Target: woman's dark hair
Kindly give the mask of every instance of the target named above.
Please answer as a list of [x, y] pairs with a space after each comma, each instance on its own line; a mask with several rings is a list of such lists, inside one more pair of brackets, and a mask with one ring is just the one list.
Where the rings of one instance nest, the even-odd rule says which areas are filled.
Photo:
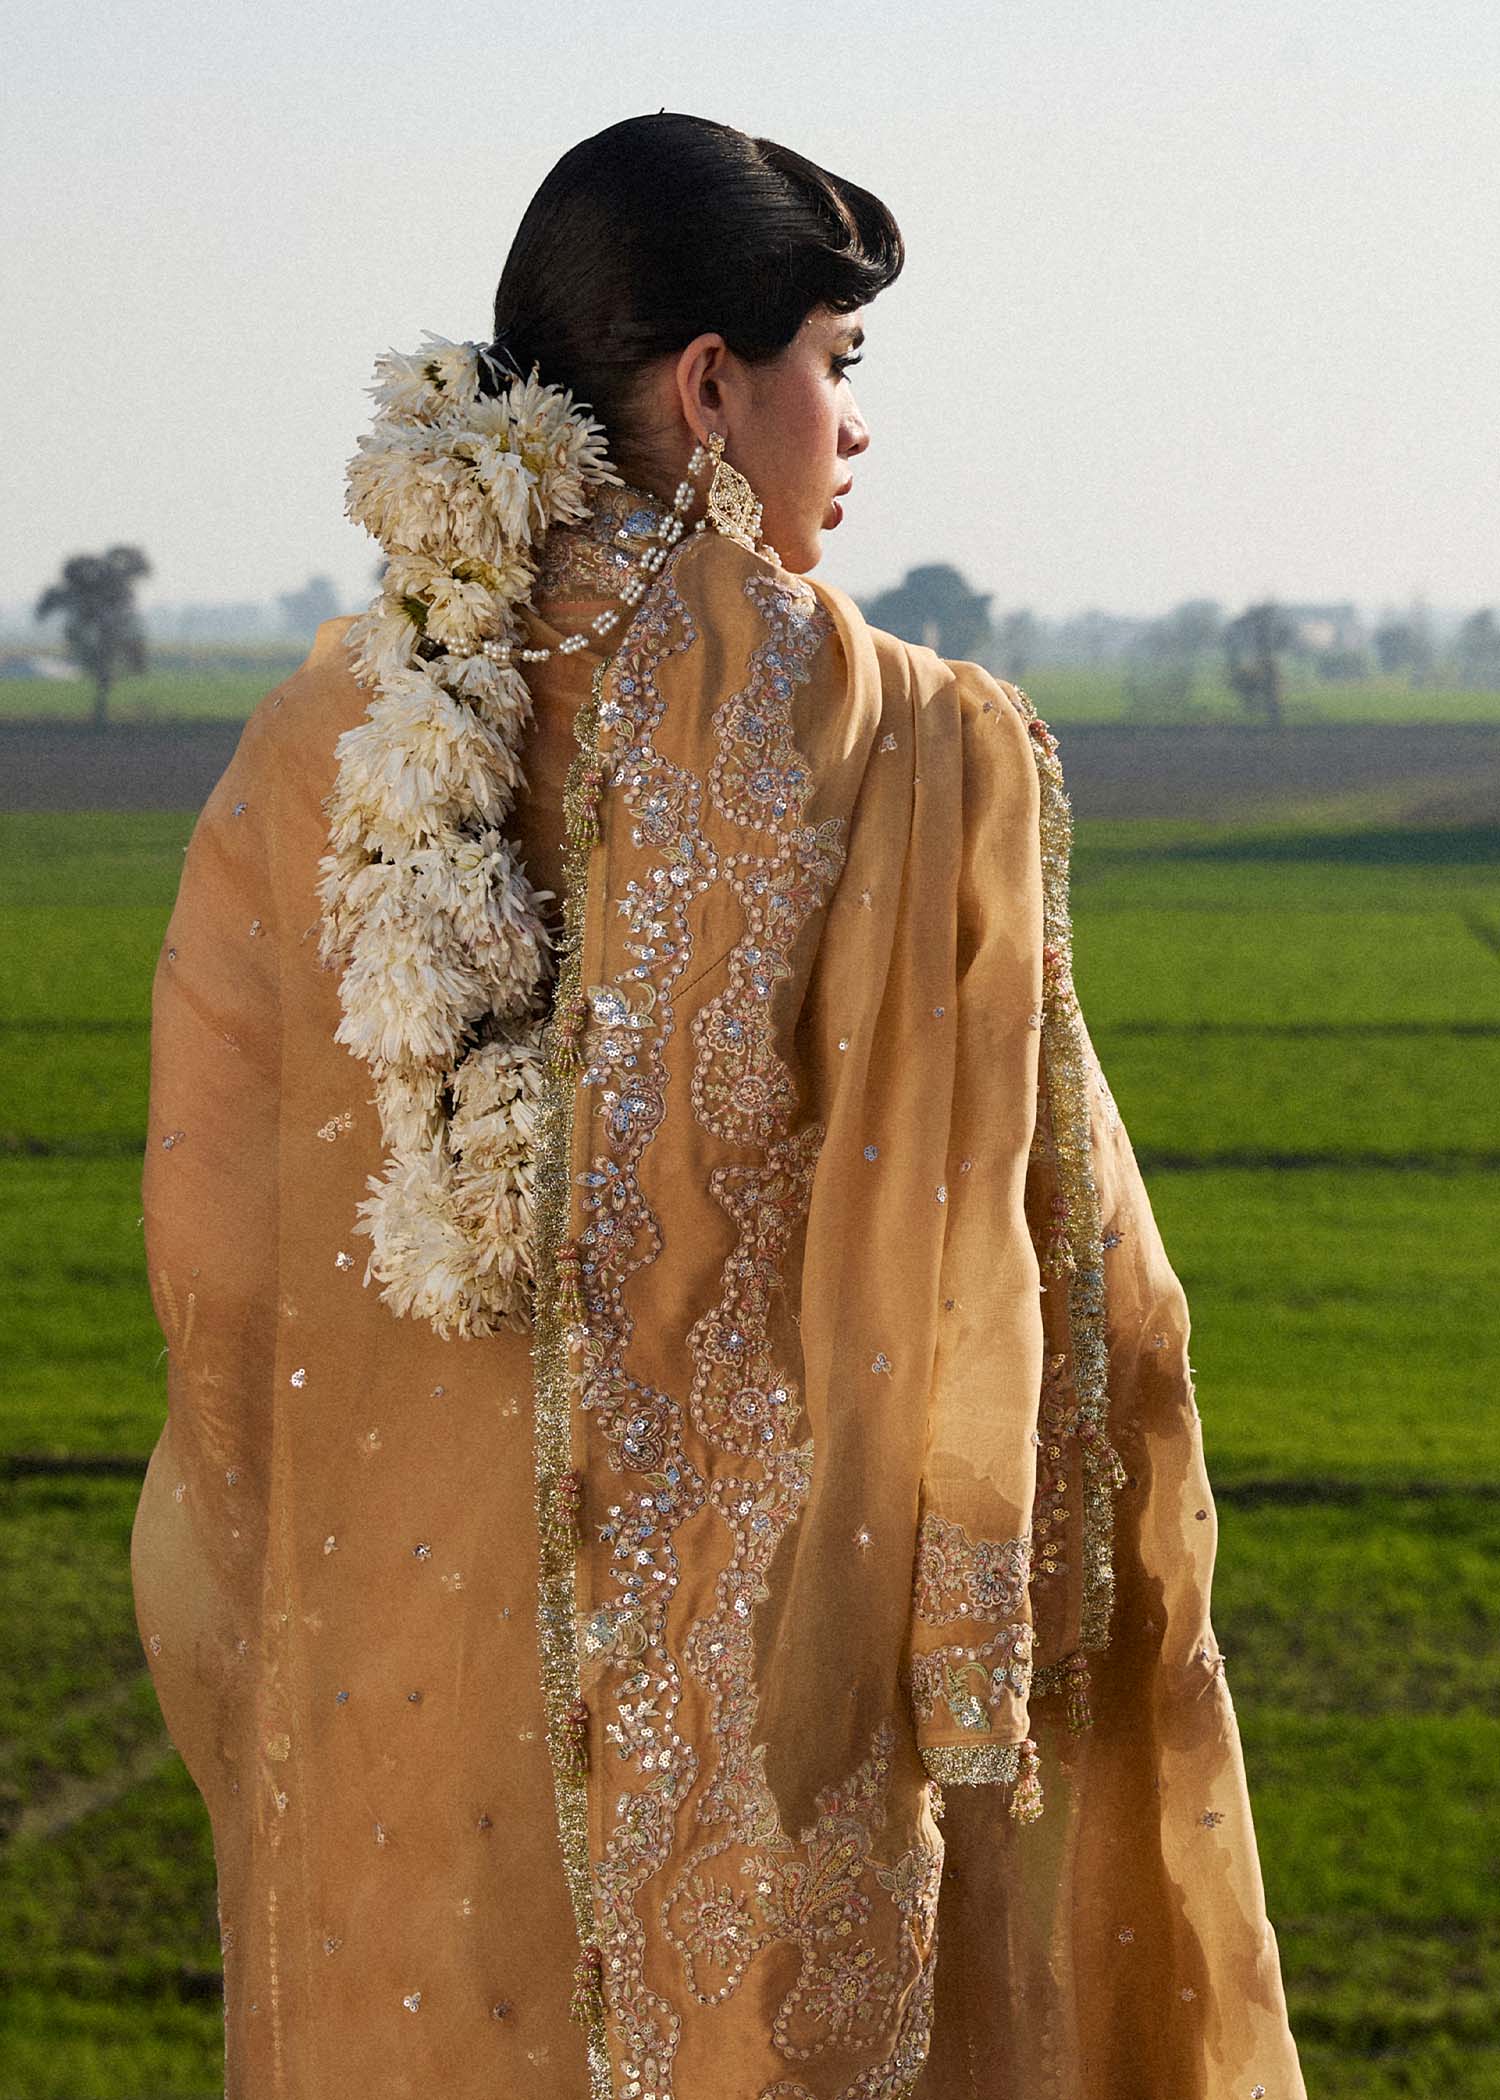
[[664, 112], [620, 121], [570, 149], [542, 182], [518, 227], [495, 297], [496, 354], [524, 374], [537, 362], [542, 380], [568, 388], [604, 424], [616, 457], [644, 435], [631, 429], [632, 394], [642, 367], [712, 329], [747, 363], [769, 362], [787, 347], [814, 306], [853, 312], [893, 282], [904, 264], [904, 244], [894, 216], [875, 196], [777, 143], [692, 115]]

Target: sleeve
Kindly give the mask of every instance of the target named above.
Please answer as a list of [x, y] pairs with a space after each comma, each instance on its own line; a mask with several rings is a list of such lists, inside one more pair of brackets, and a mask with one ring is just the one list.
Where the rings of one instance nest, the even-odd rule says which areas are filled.
[[1060, 1697], [1072, 1732], [1091, 1725], [1091, 1658], [1109, 1647], [1115, 1608], [1119, 1496], [1131, 1482], [1117, 1447], [1126, 1419], [1166, 1394], [1173, 1414], [1193, 1413], [1185, 1297], [1163, 1249], [1133, 1152], [1090, 1040], [1073, 980], [1069, 880], [1073, 826], [1055, 741], [1024, 693], [1007, 688], [1033, 742], [1041, 793], [1040, 822], [1044, 896], [1043, 996], [1036, 1122], [1027, 1173], [1026, 1208], [1039, 1268], [1044, 1346], [1038, 1426], [1038, 1473], [1032, 1515], [1033, 1697]]
[[153, 979], [148, 1127], [141, 1185], [150, 1297], [166, 1344], [167, 1420], [153, 1452], [133, 1526], [131, 1560], [138, 1625], [167, 1727], [209, 1802], [236, 1733], [234, 1710], [246, 1648], [257, 1627], [267, 1499], [276, 1326], [278, 1101], [280, 1062], [279, 945], [271, 876], [272, 770], [268, 757], [267, 700], [252, 720], [195, 825]]
[[1028, 1586], [1042, 1350], [1036, 1255], [1025, 1210], [1026, 1169], [1035, 1121], [1043, 942], [1038, 780], [1025, 725], [1002, 688], [976, 665], [955, 665], [961, 714], [963, 844], [957, 901], [955, 1066], [948, 1185], [930, 1427], [921, 1484], [909, 1649], [914, 1724], [923, 1767], [936, 1782], [1006, 1784], [1017, 1821], [1028, 1821], [1041, 1811], [1036, 1758], [1027, 1719], [1033, 1636]]

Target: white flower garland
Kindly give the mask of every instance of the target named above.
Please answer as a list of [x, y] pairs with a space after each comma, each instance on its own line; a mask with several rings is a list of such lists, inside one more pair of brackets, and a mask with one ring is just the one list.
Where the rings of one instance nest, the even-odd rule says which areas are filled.
[[535, 891], [504, 828], [520, 779], [518, 749], [533, 712], [530, 692], [510, 653], [523, 645], [518, 609], [530, 596], [548, 528], [588, 516], [590, 488], [622, 479], [607, 460], [603, 427], [574, 408], [570, 392], [519, 376], [493, 398], [479, 393], [480, 346], [431, 336], [415, 356], [388, 353], [377, 362], [376, 417], [348, 469], [348, 514], [375, 535], [389, 559], [381, 593], [348, 634], [356, 676], [376, 689], [364, 720], [338, 737], [327, 852], [320, 862], [321, 957], [343, 966], [337, 1039], [371, 1066], [387, 1159], [383, 1176], [370, 1176], [355, 1229], [373, 1241], [365, 1272], [395, 1314], [429, 1318], [438, 1334], [482, 1334], [531, 1321], [534, 1142], [542, 1098], [544, 1013], [537, 1011], [548, 970], [549, 937], [538, 906], [552, 893]]

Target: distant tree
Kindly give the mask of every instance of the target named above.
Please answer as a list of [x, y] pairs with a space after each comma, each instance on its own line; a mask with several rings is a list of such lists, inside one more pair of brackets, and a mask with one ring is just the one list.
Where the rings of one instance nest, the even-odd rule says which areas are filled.
[[1281, 606], [1270, 600], [1252, 605], [1223, 628], [1227, 681], [1247, 711], [1274, 725], [1283, 719], [1285, 680], [1282, 656], [1295, 640], [1295, 626]]
[[1416, 607], [1408, 616], [1387, 621], [1375, 629], [1372, 641], [1381, 670], [1389, 674], [1405, 671], [1413, 685], [1421, 684], [1431, 671], [1435, 655], [1429, 623], [1422, 608]]
[[64, 562], [60, 580], [49, 587], [37, 602], [34, 616], [41, 621], [58, 612], [63, 615], [64, 644], [69, 657], [94, 684], [93, 724], [98, 729], [107, 725], [109, 693], [117, 677], [142, 674], [146, 667], [145, 633], [134, 597], [136, 582], [151, 571], [149, 561], [138, 547], [117, 544], [100, 556], [78, 555]]
[[1142, 633], [1147, 623], [1093, 608], [1055, 623], [1048, 632], [1049, 661], [1098, 664], [1120, 661], [1127, 655]]
[[1221, 643], [1223, 628], [1222, 612], [1217, 600], [1200, 599], [1184, 601], [1163, 617], [1148, 624], [1132, 640], [1125, 653], [1125, 695], [1133, 714], [1182, 717], [1192, 713], [1192, 696], [1201, 660]]
[[310, 577], [300, 589], [279, 595], [278, 600], [286, 630], [292, 634], [310, 637], [322, 622], [338, 615], [340, 607], [331, 578], [321, 574]]
[[1006, 616], [994, 629], [989, 646], [989, 666], [995, 674], [1014, 683], [1025, 678], [1036, 656], [1042, 633], [1041, 625], [1029, 609], [1020, 609]]
[[1193, 599], [1182, 602], [1149, 629], [1148, 636], [1152, 652], [1162, 661], [1189, 663], [1193, 665], [1220, 645], [1224, 624], [1222, 610], [1217, 600]]
[[928, 645], [944, 657], [983, 662], [982, 653], [993, 646], [988, 607], [991, 595], [974, 592], [957, 569], [943, 563], [912, 568], [900, 585], [864, 603], [862, 609], [871, 624], [913, 642]]
[[1500, 624], [1494, 610], [1488, 608], [1476, 612], [1462, 623], [1454, 640], [1454, 655], [1460, 676], [1465, 685], [1483, 690], [1500, 690]]

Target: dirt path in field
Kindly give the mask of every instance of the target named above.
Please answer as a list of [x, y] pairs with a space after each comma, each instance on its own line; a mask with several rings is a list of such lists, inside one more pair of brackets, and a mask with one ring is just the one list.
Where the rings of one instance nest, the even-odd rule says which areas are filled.
[[[1243, 726], [1136, 727], [1084, 725], [1059, 728], [1063, 761], [1076, 813], [1083, 818], [1151, 817], [1211, 821], [1346, 795], [1400, 793], [1408, 822], [1492, 822], [1500, 812], [1500, 725], [1464, 725], [1297, 725], [1273, 732]], [[100, 733], [73, 724], [0, 722], [0, 812], [197, 809], [234, 752], [240, 725], [212, 722], [119, 726]]]

